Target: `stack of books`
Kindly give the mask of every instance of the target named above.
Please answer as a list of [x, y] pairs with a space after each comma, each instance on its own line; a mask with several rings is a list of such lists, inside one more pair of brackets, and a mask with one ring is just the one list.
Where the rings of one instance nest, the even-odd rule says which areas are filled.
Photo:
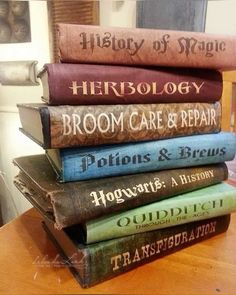
[[58, 34], [61, 64], [47, 64], [39, 75], [42, 80], [44, 104], [18, 104], [23, 132], [46, 150], [46, 154], [16, 158], [13, 163], [21, 170], [14, 181], [21, 192], [45, 217], [44, 227], [62, 255], [70, 262], [71, 269], [83, 287], [88, 287], [143, 264], [223, 232], [227, 230], [230, 220], [230, 213], [236, 210], [236, 188], [224, 183], [228, 176], [228, 171], [224, 162], [234, 159], [236, 148], [236, 137], [234, 133], [221, 132], [221, 116], [222, 74], [216, 69], [228, 69], [236, 66], [235, 48], [236, 38], [199, 33], [142, 29], [110, 28], [64, 24], [58, 24]]

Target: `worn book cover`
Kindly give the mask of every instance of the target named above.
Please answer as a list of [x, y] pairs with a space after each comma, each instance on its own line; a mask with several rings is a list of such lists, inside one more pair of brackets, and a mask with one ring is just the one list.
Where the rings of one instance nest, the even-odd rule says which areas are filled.
[[85, 236], [86, 243], [92, 243], [96, 242], [148, 231], [174, 226], [176, 225], [223, 215], [236, 211], [236, 188], [226, 183], [221, 183], [173, 197], [168, 199], [142, 206], [119, 213], [117, 213], [91, 220], [84, 224]]
[[215, 70], [205, 69], [145, 67], [147, 68], [122, 66], [86, 64], [74, 64], [53, 63], [44, 65], [43, 70], [38, 74], [42, 81], [43, 91], [43, 100], [51, 105], [90, 105], [113, 104], [154, 103], [195, 102], [213, 102], [221, 98], [223, 86], [221, 73]]
[[165, 30], [134, 28], [109, 27], [67, 24], [58, 24], [57, 28], [59, 52], [59, 57], [61, 61], [67, 63], [72, 62], [87, 63], [141, 65], [153, 65], [173, 67], [211, 68], [214, 69], [232, 69], [236, 68], [236, 36], [194, 32]]
[[142, 233], [92, 244], [86, 246], [81, 241], [81, 230], [76, 226], [60, 231], [55, 229], [51, 223], [45, 221], [44, 227], [52, 241], [76, 278], [82, 286], [86, 288], [111, 278], [142, 265], [175, 252], [224, 232], [227, 230], [230, 220], [230, 215], [213, 218], [190, 223], [155, 231]]
[[18, 104], [19, 113], [22, 126], [22, 131], [28, 136], [45, 148], [59, 148], [120, 143], [121, 142], [136, 142], [148, 140], [152, 140], [197, 134], [215, 133], [220, 131], [221, 125], [221, 106], [219, 101], [214, 103], [186, 103], [152, 104], [111, 105], [71, 106], [67, 105], [57, 106], [49, 106], [45, 104]]
[[16, 158], [13, 162], [19, 168], [20, 172], [14, 179], [14, 183], [26, 198], [44, 215], [54, 222], [57, 228], [62, 228], [89, 220], [115, 212], [123, 211], [179, 194], [217, 183], [227, 179], [228, 175], [228, 171], [225, 163], [196, 167], [192, 167], [181, 169], [173, 169], [168, 172], [164, 171], [145, 173], [88, 181], [83, 181], [70, 183], [60, 184], [56, 182], [56, 176], [49, 163], [45, 155], [34, 155]]
[[64, 182], [106, 177], [111, 176], [132, 174], [144, 172], [184, 167], [204, 165], [229, 161], [234, 158], [236, 150], [236, 134], [227, 132], [222, 132], [215, 134], [211, 134], [188, 136], [183, 137], [143, 142], [135, 143], [85, 147], [78, 148], [56, 149], [51, 149], [45, 151], [58, 177], [58, 181]]

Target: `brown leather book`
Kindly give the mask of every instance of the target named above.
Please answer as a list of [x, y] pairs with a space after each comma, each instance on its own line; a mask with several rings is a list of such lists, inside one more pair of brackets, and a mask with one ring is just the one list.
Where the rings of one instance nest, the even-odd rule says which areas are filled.
[[236, 68], [236, 36], [212, 34], [206, 33], [164, 30], [133, 28], [128, 28], [108, 27], [68, 24], [58, 24], [57, 28], [59, 44], [59, 53], [61, 62], [84, 63], [119, 64], [136, 65], [152, 65], [175, 67], [188, 67], [201, 68], [224, 69], [232, 69]]
[[60, 229], [66, 227], [115, 212], [119, 212], [160, 200], [215, 184], [227, 179], [228, 171], [225, 164], [204, 165], [204, 166], [173, 169], [166, 171], [143, 173], [124, 176], [104, 178], [100, 179], [60, 184], [56, 182], [56, 176], [52, 168], [45, 155], [36, 155], [32, 156], [27, 156], [14, 159], [14, 164], [18, 167], [20, 171], [14, 182], [17, 187], [28, 200], [46, 217], [53, 221], [56, 227]]
[[219, 71], [204, 69], [147, 67], [147, 68], [112, 65], [70, 64], [54, 63], [56, 64], [46, 64], [43, 69], [39, 74], [42, 81], [43, 89], [43, 100], [51, 105], [57, 105], [64, 104], [68, 105], [124, 104], [141, 103], [190, 102], [212, 102], [220, 99], [222, 94], [223, 85], [222, 80], [222, 75]]
[[81, 241], [82, 232], [78, 226], [59, 231], [55, 229], [52, 224], [47, 221], [43, 224], [44, 228], [61, 255], [65, 260], [71, 271], [82, 287], [86, 288], [111, 278], [147, 263], [175, 252], [224, 232], [227, 230], [230, 222], [230, 215], [222, 216], [204, 220], [171, 227], [165, 229], [142, 233], [100, 242], [89, 245], [84, 245]]
[[108, 144], [134, 142], [171, 138], [190, 135], [213, 133], [219, 132], [221, 127], [221, 106], [219, 101], [214, 103], [190, 103], [146, 104], [112, 105], [71, 106], [67, 105], [55, 106], [49, 106], [45, 104], [18, 104], [19, 113], [23, 132], [46, 149], [55, 148], [70, 147]]

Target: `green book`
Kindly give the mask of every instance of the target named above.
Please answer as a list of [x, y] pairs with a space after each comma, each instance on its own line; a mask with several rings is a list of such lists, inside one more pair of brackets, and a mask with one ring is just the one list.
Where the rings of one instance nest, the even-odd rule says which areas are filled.
[[226, 183], [221, 183], [191, 192], [187, 193], [168, 199], [142, 206], [123, 212], [109, 215], [88, 221], [89, 222], [84, 223], [85, 241], [88, 244], [96, 242], [148, 231], [169, 227], [194, 221], [202, 220], [230, 213], [236, 210], [236, 188]]
[[89, 287], [147, 263], [175, 252], [192, 245], [222, 233], [226, 231], [229, 225], [230, 219], [230, 215], [222, 216], [203, 220], [154, 231], [137, 234], [92, 244], [88, 245], [84, 245], [81, 241], [81, 228], [77, 225], [61, 230], [56, 230], [52, 223], [47, 220], [43, 223], [44, 229], [48, 232], [49, 236], [75, 277], [83, 287]]

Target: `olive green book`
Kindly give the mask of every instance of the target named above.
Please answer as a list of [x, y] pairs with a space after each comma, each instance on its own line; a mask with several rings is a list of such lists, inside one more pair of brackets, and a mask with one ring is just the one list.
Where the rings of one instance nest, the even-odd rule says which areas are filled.
[[[89, 287], [147, 263], [180, 250], [182, 249], [210, 238], [226, 231], [229, 225], [230, 219], [230, 215], [223, 216], [185, 224], [159, 230], [137, 234], [92, 244], [86, 245], [80, 241], [81, 236], [80, 227], [77, 225], [61, 230], [57, 230], [51, 222], [45, 220], [43, 225], [49, 236], [73, 274], [82, 287]], [[158, 262], [155, 266], [158, 267]]]

